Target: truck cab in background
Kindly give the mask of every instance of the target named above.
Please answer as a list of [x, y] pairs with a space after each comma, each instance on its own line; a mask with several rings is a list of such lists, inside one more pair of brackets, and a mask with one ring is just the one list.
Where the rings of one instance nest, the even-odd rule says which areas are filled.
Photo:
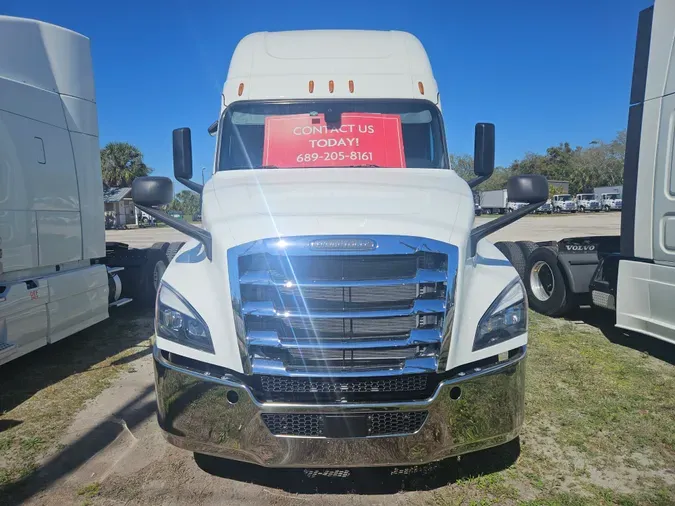
[[192, 237], [165, 272], [157, 299], [154, 356], [159, 424], [169, 442], [187, 450], [274, 467], [346, 467], [417, 464], [502, 444], [515, 438], [523, 422], [524, 366], [527, 338], [527, 303], [517, 271], [485, 237], [539, 207], [548, 197], [548, 183], [541, 175], [510, 178], [506, 194], [527, 206], [474, 228], [475, 202], [471, 189], [491, 176], [494, 166], [494, 124], [476, 124], [473, 180], [467, 183], [450, 169], [438, 90], [427, 55], [419, 39], [405, 32], [316, 30], [251, 34], [240, 41], [233, 54], [221, 99], [220, 119], [208, 130], [218, 138], [212, 176], [203, 187], [192, 180], [191, 130], [174, 129], [174, 174], [177, 180], [202, 195], [202, 228], [172, 218], [157, 208], [172, 198], [174, 188], [169, 178], [151, 177], [134, 180], [132, 195], [139, 208]]
[[[582, 305], [589, 305], [596, 310], [612, 312], [617, 327], [651, 336], [675, 344], [675, 313], [672, 308], [675, 297], [675, 160], [673, 156], [675, 105], [675, 3], [671, 0], [656, 0], [653, 7], [643, 10], [639, 16], [628, 120], [622, 199], [617, 192], [599, 191], [604, 210], [622, 209], [620, 236], [600, 236], [574, 237], [552, 242], [522, 244], [528, 252], [522, 277], [527, 289], [530, 306], [541, 313], [553, 316], [562, 316]], [[497, 243], [502, 251], [508, 251], [507, 245]]]
[[576, 213], [577, 209], [577, 204], [570, 194], [560, 194], [552, 197], [551, 202], [553, 212], [556, 213], [567, 212]]
[[620, 195], [616, 193], [604, 193], [600, 195], [600, 200], [601, 208], [605, 211], [618, 210], [622, 210], [622, 205], [623, 201]]
[[584, 194], [578, 194], [575, 196], [575, 200], [578, 211], [582, 213], [591, 211], [595, 212], [599, 212], [601, 209], [601, 204], [599, 200], [597, 200], [595, 194], [591, 193], [586, 193]]
[[169, 261], [165, 254], [169, 245], [161, 243], [149, 249], [129, 249], [126, 244], [105, 242], [103, 190], [100, 162], [97, 111], [89, 39], [65, 28], [29, 19], [0, 16], [0, 365], [43, 346], [60, 340], [107, 318], [109, 309], [134, 300], [152, 305], [162, 273]]

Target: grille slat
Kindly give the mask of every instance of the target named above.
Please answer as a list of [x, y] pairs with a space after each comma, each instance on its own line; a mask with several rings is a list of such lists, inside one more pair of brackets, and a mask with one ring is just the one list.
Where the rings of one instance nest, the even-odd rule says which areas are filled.
[[423, 391], [427, 388], [429, 378], [425, 375], [404, 375], [388, 378], [356, 379], [342, 379], [334, 378], [330, 380], [322, 380], [306, 378], [290, 378], [275, 376], [261, 376], [261, 387], [265, 392], [276, 393], [387, 393]]
[[[428, 411], [414, 411], [412, 412], [383, 412], [361, 413], [366, 419], [367, 434], [358, 435], [364, 437], [371, 436], [391, 436], [411, 434], [420, 430], [428, 415]], [[261, 416], [266, 426], [273, 435], [280, 436], [311, 437], [325, 437], [325, 414], [307, 414], [291, 413], [287, 414], [263, 413]], [[342, 437], [350, 437], [349, 434]]]

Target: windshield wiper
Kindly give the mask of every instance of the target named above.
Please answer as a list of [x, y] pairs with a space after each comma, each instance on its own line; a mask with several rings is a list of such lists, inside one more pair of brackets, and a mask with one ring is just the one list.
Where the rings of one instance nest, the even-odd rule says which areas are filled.
[[352, 168], [381, 168], [381, 166], [374, 164], [365, 164], [361, 165], [353, 165], [347, 166], [345, 167]]

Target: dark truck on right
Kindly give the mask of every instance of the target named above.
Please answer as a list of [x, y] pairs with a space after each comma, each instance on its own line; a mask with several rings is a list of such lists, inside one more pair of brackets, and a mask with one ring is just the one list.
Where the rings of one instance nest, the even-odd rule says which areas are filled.
[[675, 344], [675, 172], [675, 0], [656, 0], [653, 6], [640, 12], [638, 25], [628, 119], [624, 174], [623, 206], [619, 236], [596, 236], [567, 238], [560, 241], [534, 243], [526, 241], [495, 243], [518, 271], [525, 284], [531, 308], [546, 315], [562, 316], [583, 304], [616, 312], [616, 327], [642, 333]]

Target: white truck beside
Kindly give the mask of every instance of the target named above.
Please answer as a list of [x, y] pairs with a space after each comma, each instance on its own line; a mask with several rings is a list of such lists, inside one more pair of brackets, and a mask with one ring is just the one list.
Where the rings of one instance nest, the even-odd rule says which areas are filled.
[[174, 219], [157, 209], [174, 195], [171, 179], [159, 177], [138, 178], [131, 192], [138, 208], [191, 237], [165, 271], [157, 299], [154, 356], [159, 424], [168, 442], [190, 451], [275, 467], [343, 467], [418, 464], [499, 445], [516, 438], [523, 421], [524, 367], [527, 344], [527, 297], [517, 271], [485, 237], [532, 211], [548, 198], [548, 183], [541, 176], [519, 176], [510, 179], [507, 194], [528, 206], [475, 228], [472, 188], [489, 177], [494, 169], [494, 125], [476, 124], [475, 179], [467, 184], [449, 167], [439, 94], [426, 52], [416, 37], [404, 32], [319, 30], [250, 34], [235, 49], [222, 93], [220, 118], [208, 130], [218, 138], [212, 176], [204, 186], [192, 181], [191, 131], [185, 127], [173, 131], [174, 177], [202, 195], [202, 228]]
[[564, 212], [577, 213], [577, 204], [572, 195], [568, 194], [560, 194], [558, 195], [554, 195], [551, 199], [552, 211], [555, 213], [560, 213]]
[[499, 190], [490, 190], [479, 192], [480, 199], [479, 201], [482, 211], [488, 214], [503, 214], [507, 212], [511, 212], [516, 211], [528, 205], [526, 202], [517, 202], [509, 199], [507, 189], [503, 189]]
[[97, 114], [89, 39], [60, 27], [28, 19], [0, 16], [0, 365], [43, 346], [60, 340], [107, 318], [109, 307], [122, 305], [134, 299], [151, 305], [154, 301], [159, 280], [170, 259], [167, 255], [169, 244], [159, 243], [148, 249], [130, 249], [126, 244], [105, 242], [103, 191], [100, 163]]
[[589, 212], [599, 212], [602, 208], [601, 203], [596, 197], [595, 193], [580, 193], [575, 196], [575, 201], [578, 211], [582, 213]]
[[[628, 120], [624, 170], [623, 201], [620, 235], [603, 237], [575, 237], [548, 243], [521, 243], [522, 253], [511, 258], [515, 264], [527, 263], [523, 273], [531, 307], [539, 312], [554, 316], [564, 315], [581, 305], [591, 304], [595, 308], [614, 312], [617, 327], [651, 336], [675, 344], [675, 313], [672, 308], [675, 297], [675, 160], [673, 156], [675, 105], [675, 3], [671, 0], [656, 0], [655, 5], [642, 11], [639, 16]], [[507, 244], [498, 244], [503, 251], [507, 251]]]

